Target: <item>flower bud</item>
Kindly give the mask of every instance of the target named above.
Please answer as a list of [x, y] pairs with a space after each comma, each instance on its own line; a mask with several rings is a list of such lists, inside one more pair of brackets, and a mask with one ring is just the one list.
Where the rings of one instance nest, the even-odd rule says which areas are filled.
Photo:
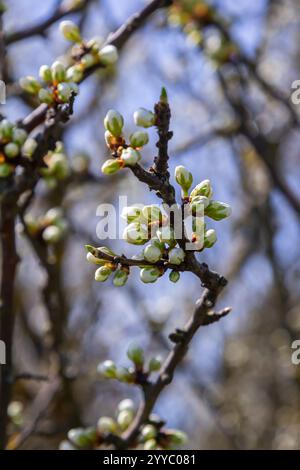
[[155, 222], [162, 222], [163, 216], [162, 212], [159, 206], [154, 204], [150, 205], [145, 205], [142, 210], [142, 213], [143, 217], [147, 223], [148, 224]]
[[58, 227], [54, 225], [49, 225], [51, 226], [46, 227], [42, 234], [42, 237], [45, 242], [48, 243], [54, 244], [60, 241], [62, 237], [63, 234], [61, 229]]
[[161, 259], [162, 254], [160, 249], [156, 246], [152, 244], [148, 244], [144, 249], [143, 254], [144, 255], [144, 259], [148, 261], [148, 262], [155, 263]]
[[108, 261], [102, 260], [96, 257], [91, 253], [89, 252], [86, 257], [87, 261], [92, 264], [101, 265], [103, 265]]
[[146, 267], [140, 270], [140, 278], [142, 282], [147, 283], [154, 283], [161, 275], [161, 274], [160, 270], [156, 267]]
[[148, 143], [149, 141], [149, 136], [147, 132], [141, 131], [137, 131], [130, 135], [130, 145], [134, 148], [138, 148], [142, 147]]
[[129, 369], [125, 367], [121, 367], [117, 369], [117, 371], [116, 378], [120, 381], [126, 383], [133, 383], [135, 378], [135, 375], [134, 370], [132, 371]]
[[8, 164], [9, 163], [3, 163], [1, 164], [0, 165], [0, 178], [5, 178], [9, 176], [13, 173], [14, 169], [14, 167], [13, 166]]
[[174, 446], [182, 445], [187, 442], [187, 437], [186, 433], [183, 432], [178, 430], [168, 429], [165, 434], [168, 438], [168, 442], [169, 441], [171, 445], [176, 445]]
[[149, 371], [152, 372], [158, 371], [161, 368], [162, 362], [161, 358], [158, 356], [153, 358], [152, 358], [149, 363]]
[[79, 64], [75, 64], [77, 65], [72, 66], [67, 69], [66, 76], [68, 80], [73, 82], [77, 83], [81, 81], [83, 77], [83, 72], [82, 68]]
[[72, 93], [72, 88], [69, 83], [63, 82], [65, 83], [59, 83], [58, 88], [57, 86], [58, 93], [58, 97], [61, 101], [66, 102], [68, 102], [71, 97]]
[[211, 201], [205, 210], [205, 215], [217, 221], [221, 220], [230, 216], [231, 214], [231, 208], [228, 204], [218, 201]]
[[109, 159], [105, 161], [101, 168], [102, 173], [109, 175], [114, 174], [119, 171], [122, 166], [120, 160], [114, 159]]
[[113, 283], [116, 287], [120, 287], [125, 285], [128, 279], [128, 272], [123, 269], [118, 269], [115, 273], [113, 281]]
[[118, 405], [118, 409], [117, 407], [118, 412], [120, 412], [124, 410], [128, 410], [133, 412], [134, 413], [136, 409], [134, 402], [130, 399], [123, 399]]
[[47, 83], [52, 82], [52, 75], [50, 67], [47, 65], [42, 65], [39, 70], [39, 76], [43, 81]]
[[22, 147], [22, 154], [24, 157], [31, 158], [35, 151], [37, 147], [37, 142], [34, 138], [28, 137], [24, 143]]
[[105, 417], [100, 417], [97, 423], [97, 430], [100, 434], [111, 433], [115, 433], [117, 430], [117, 425], [114, 419], [107, 417], [103, 416]]
[[113, 136], [117, 137], [121, 136], [123, 127], [124, 125], [124, 119], [122, 115], [117, 111], [110, 109], [107, 113], [104, 119], [104, 125], [105, 129], [109, 131]]
[[99, 52], [99, 51], [102, 46], [104, 42], [104, 41], [103, 37], [99, 36], [98, 36], [91, 38], [87, 43], [87, 47], [92, 49], [93, 52]]
[[146, 128], [152, 127], [155, 123], [155, 114], [150, 111], [144, 108], [139, 108], [139, 109], [135, 111], [133, 116], [135, 124], [138, 126]]
[[43, 89], [40, 89], [38, 94], [39, 98], [39, 99], [42, 103], [51, 104], [54, 102], [54, 98], [53, 94], [51, 90], [42, 88]]
[[204, 241], [204, 246], [205, 248], [209, 248], [213, 246], [216, 243], [217, 239], [216, 233], [214, 229], [210, 229], [205, 232]]
[[123, 233], [123, 239], [128, 243], [136, 245], [140, 245], [145, 244], [148, 239], [148, 232], [147, 227], [137, 222], [131, 222], [125, 229]]
[[156, 427], [150, 424], [143, 426], [142, 431], [141, 429], [141, 434], [144, 441], [147, 441], [151, 439], [155, 439], [157, 435], [157, 431]]
[[191, 186], [193, 182], [193, 177], [192, 175], [184, 166], [180, 165], [175, 168], [175, 178], [177, 183], [182, 187], [184, 197], [185, 196], [187, 196], [187, 193]]
[[58, 207], [55, 207], [48, 210], [45, 215], [45, 221], [49, 224], [55, 224], [59, 222], [63, 217], [63, 212], [62, 208]]
[[72, 21], [66, 20], [67, 21], [62, 21], [59, 26], [60, 31], [63, 35], [65, 39], [69, 41], [79, 43], [82, 41], [80, 31], [78, 26], [74, 23]]
[[174, 243], [174, 231], [171, 227], [167, 226], [163, 226], [158, 229], [156, 233], [157, 233], [157, 236], [160, 242], [169, 244], [169, 245]]
[[13, 128], [12, 138], [13, 142], [19, 146], [22, 146], [26, 140], [27, 136], [27, 132], [24, 129], [16, 128], [14, 130]]
[[5, 142], [9, 141], [12, 137], [13, 133], [13, 124], [6, 119], [3, 119], [0, 123], [0, 136], [1, 140]]
[[17, 144], [11, 142], [11, 143], [6, 144], [4, 147], [4, 151], [7, 157], [10, 158], [15, 158], [19, 153], [19, 148]]
[[136, 150], [130, 147], [126, 148], [128, 149], [123, 149], [121, 156], [121, 158], [127, 167], [128, 166], [134, 166], [141, 158], [141, 157], [140, 153]]
[[169, 261], [170, 264], [179, 265], [184, 261], [185, 257], [185, 253], [181, 248], [177, 247], [176, 247], [169, 251], [168, 257]]
[[53, 81], [58, 83], [63, 82], [66, 78], [66, 71], [64, 66], [61, 62], [57, 61], [56, 61], [52, 64], [51, 69], [51, 70]]
[[28, 77], [24, 77], [19, 80], [19, 83], [22, 89], [29, 93], [33, 94], [37, 94], [39, 91], [41, 87], [41, 84], [32, 76], [26, 76]]
[[117, 422], [121, 430], [123, 431], [129, 427], [129, 426], [132, 422], [134, 417], [134, 414], [130, 411], [128, 410], [124, 410], [120, 412], [117, 417]]
[[204, 196], [210, 199], [212, 196], [212, 189], [211, 185], [210, 180], [206, 179], [208, 180], [204, 180], [197, 185], [192, 191], [190, 195], [191, 200], [197, 196]]
[[91, 441], [89, 437], [89, 436], [86, 435], [85, 429], [81, 428], [75, 428], [68, 431], [68, 439], [78, 447], [83, 448], [89, 447], [91, 445]]
[[142, 348], [136, 345], [132, 345], [128, 348], [127, 352], [127, 355], [130, 360], [137, 366], [143, 366], [144, 360], [144, 353]]
[[140, 219], [142, 211], [140, 207], [136, 206], [127, 206], [129, 207], [124, 207], [121, 214], [121, 217], [127, 221], [127, 223], [130, 223], [134, 221], [138, 221]]
[[86, 69], [91, 67], [96, 64], [97, 60], [97, 57], [94, 55], [90, 53], [86, 53], [81, 59], [81, 65]]
[[117, 369], [115, 364], [114, 362], [110, 360], [106, 360], [98, 365], [97, 368], [97, 372], [106, 378], [116, 378]]
[[169, 280], [174, 283], [178, 282], [180, 278], [180, 273], [178, 271], [172, 270], [169, 275]]
[[105, 282], [108, 278], [112, 272], [112, 269], [109, 267], [105, 265], [97, 269], [95, 273], [95, 280], [98, 282]]
[[102, 64], [109, 66], [109, 65], [113, 65], [117, 62], [118, 58], [118, 51], [116, 47], [112, 45], [107, 45], [100, 50], [99, 55], [99, 59]]
[[193, 215], [197, 217], [203, 217], [204, 215], [205, 208], [207, 207], [209, 203], [209, 199], [207, 197], [203, 196], [197, 196], [191, 200], [190, 205], [190, 209]]
[[150, 439], [148, 440], [144, 443], [143, 448], [145, 450], [155, 450], [157, 447], [157, 443], [155, 439]]

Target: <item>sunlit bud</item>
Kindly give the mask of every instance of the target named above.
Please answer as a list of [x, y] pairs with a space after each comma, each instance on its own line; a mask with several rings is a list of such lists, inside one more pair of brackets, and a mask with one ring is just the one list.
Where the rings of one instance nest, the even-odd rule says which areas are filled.
[[112, 269], [109, 267], [104, 265], [97, 269], [95, 273], [95, 280], [99, 282], [105, 282], [108, 278], [112, 272]]
[[143, 426], [141, 433], [143, 440], [145, 441], [156, 438], [157, 434], [157, 430], [156, 427], [150, 424]]
[[1, 140], [2, 140], [6, 141], [11, 139], [12, 138], [13, 130], [13, 124], [6, 119], [3, 119], [0, 123], [0, 134]]
[[126, 148], [128, 149], [123, 149], [121, 156], [121, 158], [124, 162], [126, 166], [134, 166], [141, 158], [141, 157], [140, 153], [136, 150], [130, 147]]
[[170, 250], [168, 255], [169, 263], [172, 264], [178, 265], [182, 263], [184, 261], [185, 257], [185, 252], [180, 248], [176, 247], [171, 250]]
[[126, 383], [133, 383], [135, 377], [134, 370], [132, 371], [129, 369], [125, 367], [121, 367], [117, 369], [117, 374], [116, 378], [120, 381]]
[[86, 430], [82, 428], [75, 428], [68, 431], [68, 439], [78, 447], [80, 447], [84, 448], [90, 446], [91, 442], [90, 436], [86, 435]]
[[97, 429], [100, 434], [107, 433], [115, 433], [117, 430], [117, 425], [115, 421], [115, 420], [110, 417], [100, 417], [97, 423]]
[[53, 94], [51, 90], [42, 88], [43, 89], [40, 89], [38, 94], [39, 98], [39, 99], [42, 103], [51, 104], [55, 101], [54, 100]]
[[144, 443], [143, 448], [145, 450], [155, 450], [157, 448], [157, 444], [155, 439], [150, 439], [148, 440]]
[[99, 58], [101, 63], [105, 65], [112, 65], [116, 63], [118, 59], [118, 51], [116, 47], [112, 45], [108, 45], [104, 47], [99, 51]]
[[210, 229], [205, 232], [204, 241], [204, 246], [205, 248], [209, 248], [213, 246], [216, 243], [217, 239], [216, 233], [214, 229]]
[[140, 278], [142, 282], [147, 283], [152, 283], [156, 281], [160, 276], [161, 274], [160, 270], [156, 267], [146, 267], [140, 270]]
[[150, 111], [144, 108], [140, 108], [134, 112], [133, 118], [136, 125], [141, 127], [148, 128], [154, 125], [155, 123], [155, 114]]
[[142, 210], [142, 214], [144, 218], [147, 222], [148, 224], [150, 223], [157, 222], [157, 221], [161, 222], [163, 218], [162, 212], [159, 206], [154, 204], [152, 205], [145, 205]]
[[48, 210], [45, 215], [45, 219], [48, 224], [55, 224], [64, 216], [62, 208], [58, 207], [55, 207]]
[[66, 20], [67, 21], [62, 21], [59, 26], [60, 31], [63, 35], [68, 41], [80, 43], [82, 39], [81, 38], [79, 27], [74, 23], [72, 21]]
[[39, 76], [44, 82], [49, 83], [47, 82], [52, 82], [52, 77], [51, 68], [47, 65], [42, 65], [39, 70]]
[[5, 153], [8, 158], [15, 158], [19, 153], [19, 148], [17, 144], [13, 143], [9, 143], [5, 145], [4, 150]]
[[153, 358], [152, 358], [149, 363], [149, 371], [152, 372], [158, 371], [161, 368], [162, 362], [161, 358], [158, 356]]
[[63, 440], [59, 445], [59, 450], [63, 450], [61, 451], [68, 450], [77, 450], [76, 447], [73, 446], [69, 441], [65, 440]]
[[120, 287], [125, 285], [128, 279], [128, 272], [123, 269], [120, 269], [116, 270], [113, 281], [113, 283], [116, 287]]
[[123, 235], [123, 239], [128, 243], [136, 245], [140, 245], [145, 244], [148, 239], [148, 232], [147, 227], [141, 224], [136, 222], [131, 222], [124, 230]]
[[155, 263], [161, 259], [162, 254], [160, 249], [156, 246], [152, 244], [150, 244], [145, 247], [143, 252], [144, 256], [144, 259], [148, 261], [148, 262]]
[[119, 171], [122, 166], [122, 163], [119, 161], [121, 160], [113, 159], [109, 159], [105, 161], [101, 168], [102, 173], [109, 175], [114, 174]]
[[13, 166], [12, 166], [7, 163], [3, 163], [1, 164], [0, 165], [0, 178], [5, 178], [12, 174], [14, 170]]
[[14, 143], [20, 146], [22, 146], [26, 140], [27, 136], [27, 132], [25, 130], [17, 128], [16, 127], [13, 131], [12, 135], [12, 139]]
[[145, 145], [149, 142], [149, 136], [147, 132], [141, 131], [137, 131], [130, 135], [130, 145], [135, 148], [139, 148], [144, 146]]
[[118, 412], [125, 411], [123, 410], [128, 410], [134, 413], [136, 409], [134, 402], [130, 399], [123, 399], [118, 405]]
[[171, 227], [167, 226], [163, 226], [157, 230], [157, 236], [160, 242], [164, 243], [171, 244], [174, 242], [174, 231]]
[[117, 422], [121, 430], [123, 431], [128, 428], [131, 423], [132, 423], [134, 416], [133, 412], [128, 410], [124, 410], [120, 412], [117, 417]]
[[116, 378], [117, 369], [115, 364], [114, 362], [110, 360], [106, 360], [98, 365], [97, 370], [97, 372], [106, 378]]
[[52, 78], [54, 82], [63, 82], [66, 78], [66, 70], [64, 66], [61, 62], [57, 61], [56, 61], [52, 64], [51, 68]]
[[221, 220], [230, 216], [231, 214], [231, 209], [230, 205], [227, 204], [219, 201], [211, 201], [205, 210], [205, 215], [217, 221]]
[[57, 177], [55, 178], [63, 180], [69, 175], [69, 168], [68, 161], [64, 153], [54, 153], [48, 163], [49, 171], [51, 175]]
[[57, 88], [58, 92], [58, 96], [60, 100], [64, 102], [68, 102], [72, 94], [72, 88], [69, 83], [65, 83], [65, 82], [63, 83], [59, 83], [58, 87]]
[[174, 271], [174, 270], [170, 272], [169, 276], [169, 280], [174, 283], [178, 282], [180, 278], [180, 273], [178, 271]]
[[98, 36], [90, 39], [87, 43], [87, 47], [92, 49], [94, 53], [95, 52], [98, 52], [103, 44], [104, 40], [103, 37], [99, 36]]
[[43, 240], [47, 243], [56, 243], [60, 241], [62, 237], [63, 234], [61, 229], [58, 227], [54, 225], [49, 225], [51, 226], [46, 227], [42, 234]]
[[27, 138], [22, 147], [22, 154], [24, 157], [31, 158], [38, 145], [36, 140], [34, 138], [28, 137], [30, 138]]
[[171, 445], [183, 445], [187, 440], [187, 436], [184, 432], [177, 430], [168, 429], [165, 434], [166, 434]]
[[109, 131], [113, 136], [118, 137], [122, 134], [122, 130], [124, 125], [124, 118], [118, 111], [110, 109], [107, 113], [104, 119], [104, 125], [105, 129]]
[[121, 214], [121, 217], [127, 221], [127, 223], [131, 223], [131, 222], [139, 220], [141, 216], [142, 211], [141, 208], [140, 208], [136, 206], [127, 206], [129, 207], [124, 207]]
[[96, 257], [91, 253], [89, 252], [86, 257], [88, 262], [92, 264], [100, 265], [104, 265], [107, 261], [100, 259]]
[[212, 189], [210, 181], [207, 179], [208, 180], [204, 180], [197, 185], [192, 191], [190, 195], [191, 200], [197, 196], [206, 196], [207, 198], [211, 198], [212, 196]]
[[206, 207], [207, 207], [209, 203], [209, 199], [205, 196], [197, 196], [191, 200], [190, 204], [190, 208], [193, 215], [198, 216], [204, 216], [204, 211]]
[[83, 68], [88, 68], [94, 66], [97, 61], [97, 59], [94, 54], [88, 53], [81, 58], [81, 64], [85, 67]]
[[144, 353], [142, 348], [136, 345], [132, 345], [128, 348], [127, 353], [127, 355], [130, 360], [137, 366], [142, 366], [144, 362]]
[[37, 81], [35, 77], [31, 76], [26, 76], [28, 77], [24, 77], [19, 80], [19, 83], [22, 89], [29, 93], [33, 94], [37, 94], [39, 91], [41, 87], [41, 84]]
[[182, 187], [184, 197], [185, 196], [187, 196], [187, 193], [191, 186], [193, 182], [193, 177], [192, 175], [184, 166], [180, 165], [175, 168], [175, 178], [177, 183]]
[[83, 71], [81, 67], [77, 64], [77, 65], [72, 66], [67, 69], [66, 76], [68, 80], [73, 82], [77, 83], [81, 81], [83, 77]]

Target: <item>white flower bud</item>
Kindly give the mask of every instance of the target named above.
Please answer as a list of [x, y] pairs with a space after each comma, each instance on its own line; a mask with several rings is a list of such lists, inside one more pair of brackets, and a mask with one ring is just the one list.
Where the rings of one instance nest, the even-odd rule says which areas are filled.
[[109, 175], [114, 174], [119, 171], [122, 166], [120, 160], [114, 159], [109, 159], [105, 161], [101, 168], [102, 173]]
[[73, 42], [79, 43], [82, 41], [80, 31], [78, 26], [74, 23], [72, 21], [66, 20], [67, 21], [62, 21], [59, 26], [60, 31], [67, 40]]
[[51, 104], [54, 102], [54, 97], [52, 92], [50, 89], [46, 89], [42, 88], [43, 89], [40, 89], [38, 94], [39, 98], [39, 99], [42, 103]]
[[147, 283], [154, 283], [161, 275], [161, 274], [160, 270], [156, 267], [155, 266], [153, 267], [146, 267], [140, 270], [140, 278], [142, 282]]
[[48, 224], [55, 224], [59, 222], [63, 217], [63, 212], [62, 208], [58, 207], [55, 207], [48, 210], [45, 215], [45, 220], [46, 220]]
[[176, 265], [178, 265], [182, 263], [184, 261], [185, 257], [185, 253], [181, 248], [177, 247], [176, 247], [171, 250], [170, 250], [168, 255], [169, 263]]
[[72, 66], [67, 69], [66, 76], [68, 80], [73, 82], [77, 83], [81, 81], [83, 77], [83, 72], [82, 68], [79, 64], [75, 64], [77, 65]]
[[115, 364], [114, 362], [110, 360], [106, 360], [98, 365], [97, 368], [97, 372], [101, 375], [106, 378], [116, 378], [117, 369]]
[[86, 258], [89, 263], [97, 265], [103, 265], [108, 261], [102, 260], [96, 257], [91, 253], [89, 253], [91, 252], [87, 253]]
[[210, 229], [205, 232], [204, 241], [204, 246], [205, 248], [209, 248], [213, 246], [216, 243], [217, 239], [216, 233], [214, 229]]
[[11, 143], [6, 144], [4, 147], [4, 151], [5, 155], [9, 158], [15, 158], [19, 153], [19, 146], [16, 144], [11, 142]]
[[39, 76], [43, 81], [47, 83], [52, 82], [52, 75], [50, 67], [47, 65], [42, 65], [39, 70]]
[[155, 263], [161, 259], [162, 254], [160, 249], [156, 246], [152, 244], [148, 244], [144, 249], [143, 254], [144, 255], [144, 259], [148, 261], [148, 262]]
[[160, 242], [164, 243], [171, 244], [174, 242], [174, 230], [169, 226], [163, 226], [158, 229], [156, 233], [157, 233], [157, 236]]
[[72, 88], [69, 83], [63, 82], [65, 83], [59, 83], [57, 88], [58, 92], [58, 97], [61, 101], [66, 102], [68, 102], [71, 97], [72, 93]]
[[24, 143], [22, 147], [22, 154], [24, 157], [31, 158], [38, 145], [36, 140], [34, 138], [28, 137]]
[[100, 434], [111, 433], [115, 433], [117, 430], [117, 425], [115, 421], [115, 420], [109, 417], [100, 417], [97, 423], [97, 429]]
[[157, 447], [157, 443], [155, 439], [150, 439], [148, 440], [144, 443], [143, 448], [145, 450], [155, 450]]
[[231, 208], [228, 204], [218, 201], [211, 201], [205, 210], [205, 215], [217, 221], [221, 220], [230, 216], [231, 214]]
[[135, 133], [131, 134], [130, 139], [130, 145], [134, 148], [139, 148], [144, 146], [145, 145], [149, 142], [149, 136], [147, 132], [143, 131], [136, 131]]
[[14, 143], [20, 146], [22, 146], [26, 140], [27, 136], [27, 132], [23, 129], [17, 128], [16, 127], [13, 131], [12, 135], [12, 139]]
[[204, 216], [204, 212], [205, 208], [209, 205], [209, 199], [205, 196], [197, 196], [191, 200], [190, 204], [190, 208], [193, 215], [196, 216], [200, 217]]
[[204, 180], [197, 185], [192, 191], [190, 195], [191, 200], [197, 196], [204, 196], [210, 199], [212, 196], [212, 189], [211, 185], [210, 180], [206, 179], [208, 180]]
[[24, 77], [19, 80], [19, 83], [22, 89], [29, 93], [33, 94], [37, 94], [39, 91], [41, 87], [41, 84], [37, 81], [35, 77], [31, 76], [26, 76], [28, 77]]
[[112, 272], [112, 269], [109, 267], [105, 265], [97, 269], [95, 273], [95, 280], [98, 282], [105, 282], [108, 278]]
[[144, 362], [144, 353], [142, 348], [138, 346], [133, 344], [134, 345], [130, 345], [127, 351], [127, 355], [130, 360], [137, 366], [142, 366]]
[[183, 432], [175, 429], [168, 429], [166, 433], [169, 441], [171, 445], [179, 446], [184, 444], [187, 440], [187, 436], [186, 433]]
[[163, 215], [161, 210], [159, 206], [157, 205], [154, 204], [150, 205], [145, 205], [142, 210], [142, 213], [143, 217], [147, 223], [148, 224], [155, 222], [161, 222], [163, 218]]
[[127, 167], [128, 166], [134, 166], [141, 158], [141, 157], [140, 153], [136, 150], [130, 147], [126, 148], [128, 149], [123, 149], [121, 156], [121, 158]]
[[42, 237], [45, 242], [53, 244], [59, 242], [61, 239], [63, 234], [61, 229], [58, 227], [54, 225], [49, 225], [51, 226], [46, 227], [42, 234]]
[[0, 178], [5, 178], [12, 174], [14, 170], [13, 166], [8, 164], [9, 163], [3, 163], [1, 164], [0, 165]]
[[172, 270], [169, 275], [169, 280], [174, 283], [178, 282], [180, 278], [180, 273], [178, 271]]
[[161, 367], [162, 363], [162, 361], [161, 357], [157, 356], [157, 357], [152, 358], [149, 363], [149, 371], [152, 372], [158, 371]]
[[117, 137], [121, 136], [123, 127], [124, 125], [124, 119], [122, 115], [117, 111], [110, 109], [107, 113], [104, 119], [104, 125], [105, 129], [109, 131], [113, 136]]
[[147, 440], [156, 438], [157, 434], [157, 430], [156, 427], [150, 424], [143, 426], [142, 431], [141, 429], [141, 434], [144, 441], [148, 441]]
[[120, 402], [119, 403], [117, 408], [118, 412], [120, 412], [125, 410], [129, 411], [128, 410], [134, 413], [136, 409], [134, 402], [130, 399], [125, 399]]
[[96, 64], [97, 60], [97, 57], [94, 55], [90, 53], [86, 53], [81, 59], [81, 65], [86, 69], [91, 67]]
[[148, 232], [147, 227], [141, 224], [136, 222], [131, 222], [125, 229], [123, 233], [123, 238], [126, 242], [131, 244], [140, 245], [145, 244], [148, 239]]
[[64, 66], [61, 62], [57, 61], [56, 61], [52, 64], [51, 69], [51, 70], [53, 81], [58, 83], [63, 82], [66, 78], [66, 70]]
[[192, 175], [184, 166], [180, 165], [175, 168], [175, 178], [177, 183], [182, 187], [184, 194], [184, 196], [187, 196], [187, 192], [190, 188], [193, 182], [193, 177]]
[[117, 62], [118, 58], [118, 51], [116, 47], [112, 45], [108, 45], [104, 47], [99, 51], [99, 59], [102, 64], [107, 65], [113, 65]]
[[119, 287], [124, 286], [126, 283], [128, 279], [128, 272], [123, 269], [118, 269], [115, 273], [113, 281], [114, 286]]
[[146, 128], [152, 127], [155, 123], [155, 115], [150, 111], [144, 108], [139, 108], [139, 109], [135, 111], [133, 116], [135, 124], [138, 126]]
[[127, 206], [129, 207], [124, 207], [121, 214], [121, 217], [127, 221], [127, 223], [130, 223], [134, 221], [138, 221], [141, 217], [142, 209], [136, 206]]
[[132, 422], [134, 417], [134, 414], [130, 411], [128, 410], [124, 410], [120, 412], [117, 417], [117, 422], [121, 430], [123, 431], [129, 427], [129, 426]]

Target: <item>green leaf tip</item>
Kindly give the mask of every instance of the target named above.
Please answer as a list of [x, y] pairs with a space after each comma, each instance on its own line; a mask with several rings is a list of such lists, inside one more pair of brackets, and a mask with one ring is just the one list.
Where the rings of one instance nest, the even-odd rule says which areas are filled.
[[85, 245], [85, 250], [86, 248], [87, 252], [94, 254], [95, 254], [96, 249], [92, 246], [90, 245]]
[[160, 100], [160, 101], [164, 103], [168, 103], [168, 97], [167, 92], [165, 87], [162, 87], [161, 91]]

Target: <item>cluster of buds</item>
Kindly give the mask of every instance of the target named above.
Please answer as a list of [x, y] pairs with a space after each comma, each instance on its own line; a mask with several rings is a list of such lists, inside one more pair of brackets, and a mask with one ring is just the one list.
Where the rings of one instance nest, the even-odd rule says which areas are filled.
[[[113, 273], [113, 284], [117, 287], [121, 287], [125, 285], [127, 281], [129, 273], [128, 267], [120, 265], [114, 261], [117, 255], [111, 250], [105, 246], [96, 248], [86, 244], [87, 254], [87, 261], [95, 265], [100, 265], [95, 272], [95, 280], [99, 282], [105, 282]], [[106, 258], [101, 258], [101, 253], [111, 258], [111, 260], [107, 260]], [[100, 253], [100, 255], [97, 254]]]
[[44, 158], [45, 167], [40, 170], [41, 174], [47, 183], [50, 187], [54, 187], [57, 181], [64, 180], [69, 176], [70, 172], [70, 168], [68, 160], [66, 155], [64, 151], [63, 142], [57, 142], [54, 150], [47, 153]]
[[[115, 413], [115, 417], [103, 416], [98, 419], [96, 426], [85, 428], [75, 428], [68, 431], [68, 439], [61, 442], [60, 446], [60, 450], [72, 450], [101, 449], [105, 442], [105, 438], [111, 434], [121, 437], [123, 432], [126, 431], [133, 421], [136, 415], [137, 409], [134, 403], [131, 399], [127, 398], [119, 402]], [[141, 427], [139, 434], [133, 447], [140, 450], [160, 449], [173, 449], [186, 443], [186, 434], [176, 429], [168, 429], [164, 428], [164, 423], [158, 415], [151, 414], [146, 424]]]
[[[111, 153], [111, 158], [109, 159], [103, 164], [101, 169], [104, 174], [114, 174], [122, 168], [128, 166], [134, 166], [140, 161], [141, 157], [140, 151], [149, 141], [149, 136], [146, 131], [138, 130], [131, 134], [127, 143], [123, 135], [124, 119], [122, 115], [117, 111], [113, 110], [109, 110], [104, 119], [105, 135], [105, 141]], [[136, 111], [135, 111], [133, 116], [135, 124], [140, 127], [147, 128], [155, 125], [155, 114], [143, 108], [140, 108]]]
[[43, 216], [38, 218], [34, 217], [29, 214], [25, 216], [25, 222], [27, 229], [31, 236], [44, 242], [50, 245], [54, 245], [60, 242], [64, 237], [67, 231], [67, 223], [63, 216], [63, 212], [61, 208], [57, 207], [58, 208], [52, 208]]
[[231, 208], [228, 204], [218, 201], [212, 199], [213, 192], [211, 184], [209, 180], [204, 180], [195, 186], [189, 194], [189, 191], [193, 183], [193, 178], [191, 173], [183, 166], [177, 166], [175, 170], [175, 179], [181, 188], [183, 201], [188, 210], [187, 211], [193, 218], [192, 224], [193, 228], [193, 232], [191, 236], [191, 241], [195, 247], [195, 251], [201, 251], [206, 248], [211, 248], [217, 240], [215, 229], [207, 229], [204, 219], [204, 215], [216, 221], [219, 221], [230, 216], [231, 212]]
[[115, 379], [121, 382], [132, 384], [143, 385], [147, 384], [151, 373], [159, 371], [162, 364], [161, 358], [157, 356], [150, 359], [146, 365], [145, 361], [144, 352], [142, 348], [136, 345], [131, 345], [127, 351], [127, 356], [132, 363], [132, 365], [128, 367], [119, 367], [111, 360], [106, 360], [98, 365], [98, 372], [102, 377], [110, 379]]
[[23, 129], [18, 127], [4, 118], [0, 123], [0, 178], [4, 178], [10, 176], [14, 171], [19, 162], [21, 157], [31, 158], [38, 143], [32, 138], [28, 137], [27, 132]]

